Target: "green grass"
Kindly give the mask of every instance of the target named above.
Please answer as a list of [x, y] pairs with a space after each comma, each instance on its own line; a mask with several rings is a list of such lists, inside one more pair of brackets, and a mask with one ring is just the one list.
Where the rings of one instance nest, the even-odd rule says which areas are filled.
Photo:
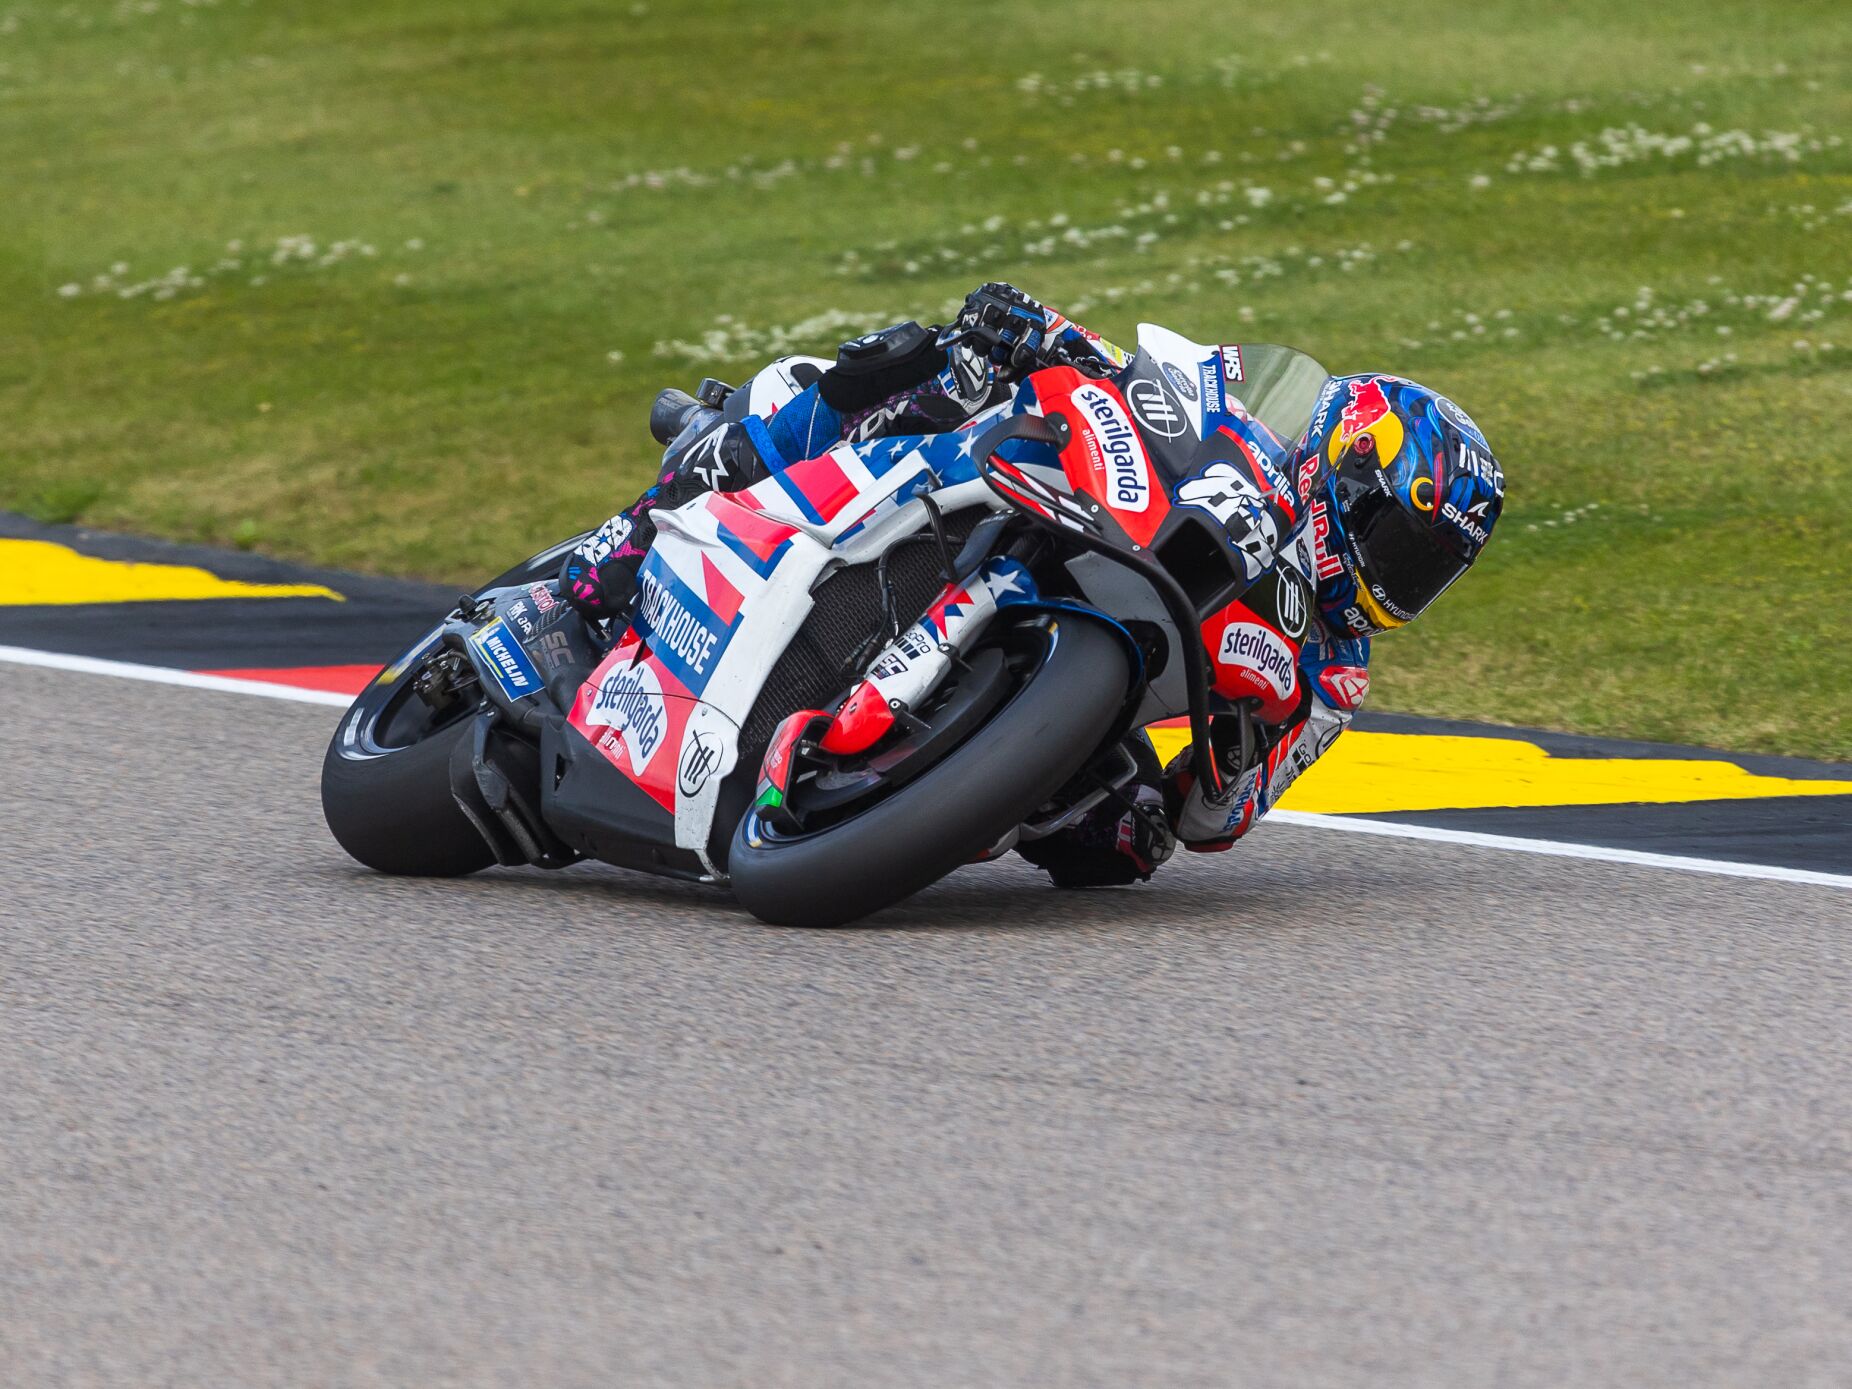
[[[1507, 518], [1480, 568], [1416, 628], [1380, 643], [1377, 706], [1768, 750], [1852, 757], [1852, 700], [1838, 647], [1852, 584], [1852, 127], [1852, 31], [1841, 3], [1452, 0], [1390, 8], [1199, 3], [588, 3], [584, 0], [0, 0], [0, 507], [346, 565], [465, 581], [602, 517], [642, 486], [652, 465], [643, 412], [659, 385], [746, 372], [777, 331], [828, 314], [803, 345], [828, 348], [853, 324], [937, 313], [979, 280], [1008, 277], [1121, 341], [1146, 317], [1202, 340], [1290, 340], [1341, 371], [1388, 367], [1456, 394], [1487, 430], [1511, 478]], [[1633, 157], [1579, 172], [1569, 149], [1630, 125], [1721, 151], [1622, 141]], [[682, 350], [719, 327], [711, 357]]]

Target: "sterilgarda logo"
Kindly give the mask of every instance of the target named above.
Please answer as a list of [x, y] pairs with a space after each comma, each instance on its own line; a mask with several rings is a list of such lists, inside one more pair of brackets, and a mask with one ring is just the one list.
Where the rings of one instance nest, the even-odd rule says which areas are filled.
[[1286, 698], [1294, 685], [1294, 655], [1286, 642], [1268, 628], [1256, 623], [1232, 623], [1225, 627], [1218, 660], [1221, 664], [1242, 666], [1258, 674], [1279, 698]]
[[637, 775], [641, 776], [665, 740], [667, 720], [660, 682], [654, 669], [645, 663], [617, 667], [605, 678], [585, 715], [587, 725], [608, 727], [621, 736]]
[[1141, 514], [1148, 508], [1150, 497], [1149, 470], [1144, 448], [1131, 421], [1116, 394], [1090, 382], [1077, 388], [1071, 397], [1086, 419], [1085, 437], [1090, 451], [1096, 454], [1096, 463], [1104, 470], [1110, 501], [1117, 509]]

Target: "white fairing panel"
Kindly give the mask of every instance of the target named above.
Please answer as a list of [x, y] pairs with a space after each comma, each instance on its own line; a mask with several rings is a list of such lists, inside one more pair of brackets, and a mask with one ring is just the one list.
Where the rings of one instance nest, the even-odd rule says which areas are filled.
[[1184, 419], [1199, 438], [1204, 435], [1205, 411], [1215, 379], [1213, 368], [1205, 376], [1204, 367], [1218, 352], [1218, 348], [1197, 343], [1159, 325], [1142, 322], [1138, 327], [1138, 348], [1159, 364], [1171, 400], [1180, 408]]

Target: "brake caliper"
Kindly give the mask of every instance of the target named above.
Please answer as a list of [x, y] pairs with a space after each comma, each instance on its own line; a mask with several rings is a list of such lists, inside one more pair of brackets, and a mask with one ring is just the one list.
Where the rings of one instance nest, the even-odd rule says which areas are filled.
[[414, 679], [412, 690], [434, 713], [441, 714], [455, 703], [465, 682], [474, 680], [474, 673], [461, 653], [447, 649], [438, 652], [427, 662]]
[[814, 748], [818, 737], [829, 724], [831, 716], [822, 710], [800, 710], [789, 715], [778, 725], [767, 748], [753, 807], [763, 822], [776, 832], [797, 833], [801, 827], [786, 805], [793, 778], [807, 747]]

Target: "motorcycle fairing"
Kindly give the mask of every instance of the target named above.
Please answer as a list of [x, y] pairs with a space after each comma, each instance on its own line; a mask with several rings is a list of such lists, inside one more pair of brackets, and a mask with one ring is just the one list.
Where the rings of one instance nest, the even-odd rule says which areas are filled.
[[1299, 702], [1299, 657], [1306, 635], [1310, 595], [1297, 575], [1275, 573], [1204, 620], [1199, 630], [1205, 649], [1211, 653], [1214, 692], [1229, 699], [1258, 699], [1260, 719], [1277, 724], [1290, 715]]
[[1069, 426], [1068, 442], [1060, 453], [1066, 487], [1102, 505], [1135, 546], [1148, 547], [1170, 512], [1167, 481], [1147, 446], [1148, 440], [1135, 425], [1127, 399], [1115, 381], [1090, 378], [1072, 368], [1058, 367], [1036, 373], [1033, 379], [1042, 414], [1059, 413]]
[[946, 481], [931, 467], [933, 441], [944, 436], [899, 436], [857, 444], [843, 443], [816, 457], [789, 465], [733, 497], [739, 504], [802, 530], [826, 544], [835, 541], [895, 494], [909, 488], [907, 500]]
[[[768, 675], [813, 605], [809, 594], [827, 567], [872, 558], [880, 551], [879, 525], [906, 504], [896, 496], [905, 487], [921, 493], [957, 479], [959, 441], [926, 435], [839, 446], [815, 459], [801, 461], [739, 493], [711, 493], [655, 515], [658, 537], [639, 572], [639, 602], [631, 631], [579, 691], [568, 721], [620, 772], [644, 790], [672, 819], [674, 844], [700, 855], [714, 876], [721, 876], [707, 856], [721, 785], [738, 762], [740, 734]], [[966, 442], [963, 464], [975, 480]]]
[[739, 731], [771, 667], [810, 608], [809, 588], [831, 558], [831, 552], [803, 530], [765, 514], [744, 494], [707, 494], [673, 510], [656, 513], [658, 537], [640, 572], [638, 614], [630, 631], [578, 691], [568, 720], [616, 769], [642, 789], [665, 813], [664, 838], [699, 856], [712, 876], [721, 876], [706, 855], [720, 785], [738, 762]]
[[578, 692], [568, 721], [668, 813], [673, 816], [675, 779], [664, 767], [672, 768], [694, 697], [681, 685], [668, 665], [646, 649], [641, 638], [634, 634], [606, 657]]
[[[690, 842], [692, 835], [712, 818], [712, 793], [737, 764], [738, 724], [714, 705], [694, 697], [679, 681], [672, 666], [634, 633], [602, 662], [577, 693], [567, 722], [662, 811], [648, 839], [697, 851], [706, 841]], [[708, 818], [699, 817], [704, 805]]]
[[542, 802], [547, 823], [565, 843], [588, 856], [649, 872], [712, 881], [713, 869], [701, 856], [675, 845], [672, 815], [607, 753], [587, 744], [583, 729], [551, 718], [542, 723], [540, 753]]
[[1138, 351], [1131, 365], [1138, 367], [1137, 357], [1143, 357], [1151, 369], [1141, 375], [1157, 384], [1179, 416], [1184, 432], [1175, 436], [1186, 441], [1191, 433], [1199, 440], [1216, 422], [1217, 411], [1208, 409], [1211, 394], [1218, 405], [1226, 398], [1226, 392], [1204, 390], [1204, 371], [1220, 364], [1217, 348], [1194, 342], [1171, 330], [1149, 323], [1140, 323], [1137, 332]]
[[[814, 606], [811, 593], [828, 568], [874, 560], [898, 534], [921, 530], [926, 518], [913, 500], [930, 492], [945, 512], [972, 505], [1005, 505], [978, 474], [975, 447], [986, 426], [1006, 414], [1044, 414], [1058, 400], [1065, 415], [1079, 417], [1075, 394], [1091, 385], [1110, 410], [1137, 417], [1140, 400], [1162, 437], [1143, 419], [1135, 440], [1150, 489], [1142, 510], [1131, 493], [1116, 504], [1116, 527], [1161, 545], [1174, 509], [1169, 495], [1180, 462], [1220, 436], [1202, 410], [1210, 393], [1199, 386], [1196, 416], [1177, 428], [1188, 373], [1216, 362], [1216, 351], [1166, 332], [1141, 330], [1140, 352], [1128, 366], [1104, 383], [1066, 367], [1035, 372], [1005, 401], [958, 431], [837, 445], [815, 458], [795, 462], [740, 493], [706, 495], [655, 516], [658, 537], [640, 571], [640, 596], [634, 628], [579, 692], [568, 722], [672, 821], [673, 845], [698, 857], [712, 877], [722, 876], [708, 856], [722, 785], [739, 760], [739, 736], [772, 669]], [[997, 454], [1017, 489], [1036, 498], [1052, 516], [1072, 510], [1077, 526], [1091, 520], [1067, 461], [1045, 442], [1011, 438]], [[1085, 492], [1113, 479], [1088, 462]], [[1144, 384], [1139, 401], [1124, 395]]]

